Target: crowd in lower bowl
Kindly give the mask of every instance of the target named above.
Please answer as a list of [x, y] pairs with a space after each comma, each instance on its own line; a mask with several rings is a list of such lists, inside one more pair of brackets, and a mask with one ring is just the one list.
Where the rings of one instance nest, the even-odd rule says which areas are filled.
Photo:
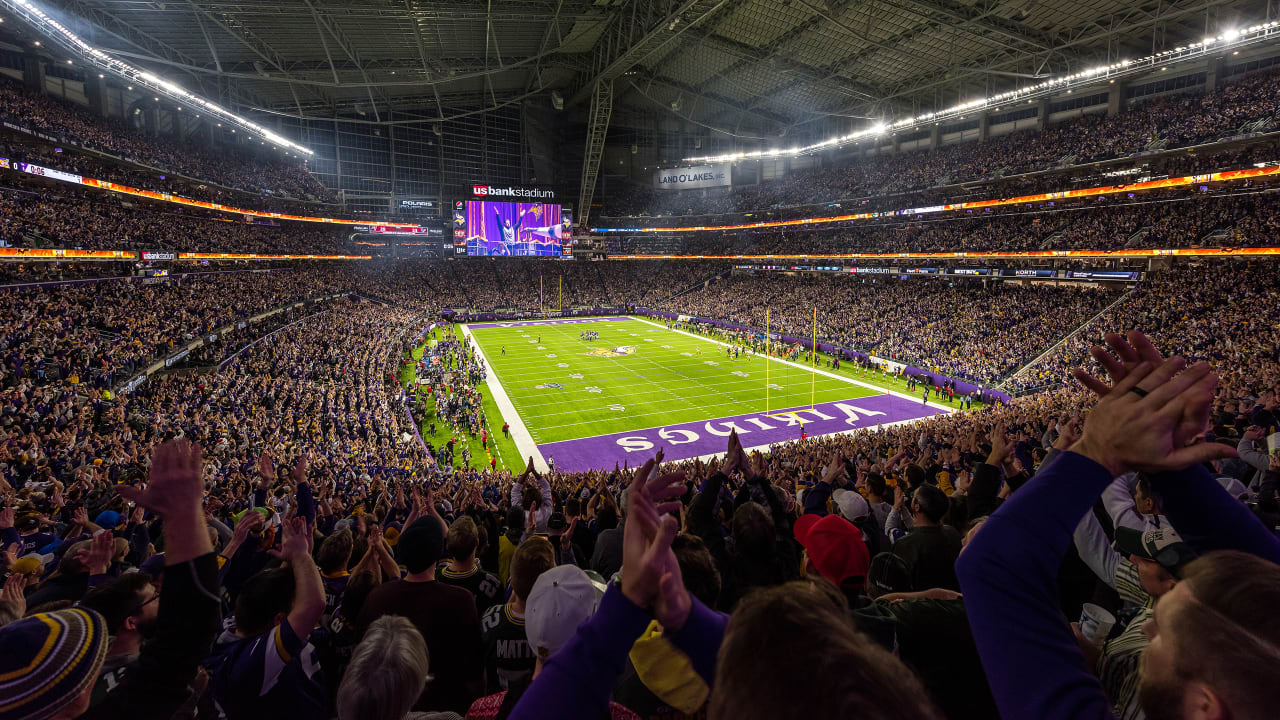
[[[1280, 391], [1280, 338], [1268, 313], [1280, 291], [1269, 265], [1243, 262], [1179, 266], [1153, 276], [1036, 367], [1045, 389], [977, 411], [779, 445], [749, 457], [731, 436], [722, 460], [666, 462], [660, 456], [586, 473], [496, 472], [484, 465], [450, 469], [413, 435], [399, 379], [406, 353], [443, 306], [418, 284], [416, 305], [398, 302], [422, 276], [446, 299], [529, 302], [530, 290], [500, 283], [507, 265], [482, 261], [359, 271], [338, 264], [268, 273], [231, 273], [164, 284], [100, 282], [112, 300], [94, 302], [76, 286], [8, 291], [0, 421], [0, 547], [7, 576], [0, 600], [0, 673], [7, 688], [0, 718], [125, 717], [633, 717], [1134, 718], [1267, 716], [1274, 704], [1276, 625], [1280, 457], [1270, 453]], [[1044, 347], [1119, 296], [1106, 290], [955, 288], [921, 279], [863, 285], [776, 277], [733, 278], [669, 302], [750, 324], [772, 296], [781, 325], [802, 324], [810, 302], [827, 301], [823, 324], [855, 344], [871, 341], [855, 315], [894, 324], [891, 349], [946, 353], [957, 370], [1006, 374], [1038, 338]], [[257, 343], [208, 370], [161, 374], [124, 394], [84, 380], [111, 368], [113, 379], [188, 333], [319, 290], [361, 289], [394, 305], [349, 298], [271, 327]], [[604, 263], [566, 275], [570, 293], [589, 304], [671, 294], [698, 281], [663, 264]]]

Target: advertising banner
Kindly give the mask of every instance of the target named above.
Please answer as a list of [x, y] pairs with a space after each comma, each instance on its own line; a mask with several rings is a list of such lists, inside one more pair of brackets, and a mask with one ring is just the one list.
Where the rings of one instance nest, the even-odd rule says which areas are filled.
[[718, 164], [706, 165], [685, 168], [661, 169], [655, 171], [654, 181], [656, 189], [667, 190], [683, 190], [730, 186], [731, 182], [730, 163], [719, 163]]

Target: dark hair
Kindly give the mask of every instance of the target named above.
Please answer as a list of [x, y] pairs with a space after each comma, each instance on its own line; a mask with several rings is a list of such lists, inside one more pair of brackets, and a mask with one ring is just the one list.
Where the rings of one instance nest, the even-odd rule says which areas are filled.
[[508, 531], [513, 528], [523, 532], [525, 526], [526, 518], [524, 510], [519, 507], [512, 507], [507, 511], [505, 519]]
[[799, 581], [753, 591], [739, 603], [728, 624], [719, 652], [708, 716], [714, 720], [777, 720], [854, 717], [869, 720], [927, 720], [938, 717], [918, 679], [900, 660], [854, 629], [848, 614], [840, 605], [841, 594], [827, 583]]
[[773, 553], [775, 544], [775, 528], [773, 520], [768, 511], [761, 504], [749, 500], [735, 510], [732, 521], [731, 530], [737, 552], [741, 555], [769, 555]]
[[532, 511], [535, 505], [540, 508], [542, 501], [542, 496], [540, 488], [531, 484], [524, 487], [521, 499], [521, 506], [528, 511]]
[[342, 616], [348, 620], [353, 622], [359, 615], [368, 596], [379, 584], [379, 578], [375, 576], [372, 570], [362, 570], [349, 578], [343, 594], [340, 608]]
[[908, 487], [913, 488], [917, 487], [923, 484], [925, 479], [924, 469], [915, 464], [911, 464], [906, 467], [904, 472]]
[[919, 511], [932, 523], [940, 523], [943, 517], [949, 509], [949, 500], [945, 493], [936, 486], [928, 485], [923, 485], [915, 490], [914, 503], [919, 506]]
[[138, 611], [143, 600], [142, 595], [143, 589], [152, 582], [151, 576], [143, 572], [130, 572], [92, 590], [79, 602], [80, 606], [95, 610], [101, 614], [106, 620], [108, 634], [116, 635], [127, 619]]
[[1280, 695], [1274, 682], [1280, 662], [1276, 657], [1280, 646], [1280, 623], [1275, 622], [1275, 609], [1280, 606], [1280, 566], [1250, 554], [1237, 551], [1216, 551], [1197, 558], [1185, 567], [1181, 580], [1193, 598], [1162, 622], [1162, 632], [1170, 632], [1175, 639], [1175, 671], [1181, 681], [1198, 680], [1210, 686], [1229, 709], [1232, 717], [1273, 717]]
[[555, 551], [549, 540], [541, 536], [533, 536], [528, 538], [515, 549], [512, 557], [510, 569], [510, 579], [513, 593], [523, 599], [527, 599], [538, 576], [555, 566]]
[[598, 512], [597, 519], [597, 523], [601, 530], [613, 529], [618, 526], [618, 515], [616, 509], [611, 505], [607, 505]]
[[1146, 473], [1139, 472], [1137, 475], [1135, 486], [1135, 494], [1139, 493], [1147, 498], [1154, 498], [1154, 492], [1151, 485], [1151, 477]]
[[476, 551], [479, 543], [477, 527], [473, 519], [465, 515], [455, 520], [450, 527], [446, 539], [446, 550], [458, 561], [472, 556]]
[[581, 504], [579, 499], [575, 497], [569, 499], [565, 502], [564, 509], [565, 515], [571, 517], [579, 515], [581, 512]]
[[324, 539], [316, 554], [316, 562], [321, 572], [326, 573], [333, 573], [345, 570], [352, 555], [354, 543], [353, 535], [349, 529], [344, 528]]
[[687, 533], [680, 533], [673, 539], [671, 548], [677, 560], [684, 584], [689, 593], [709, 607], [715, 607], [722, 587], [721, 578], [712, 556], [706, 545], [698, 536]]
[[869, 473], [866, 479], [868, 492], [880, 498], [884, 498], [889, 495], [887, 484], [883, 476], [877, 473]]
[[292, 570], [285, 566], [260, 572], [250, 577], [242, 587], [236, 601], [235, 610], [235, 620], [237, 629], [243, 636], [253, 636], [269, 630], [273, 625], [276, 614], [288, 613], [293, 603], [296, 588]]

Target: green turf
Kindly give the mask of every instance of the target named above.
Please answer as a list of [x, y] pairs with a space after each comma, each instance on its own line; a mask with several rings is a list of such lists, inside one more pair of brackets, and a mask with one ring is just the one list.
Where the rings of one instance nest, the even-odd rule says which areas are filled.
[[[766, 392], [766, 360], [761, 357], [726, 358], [723, 346], [709, 340], [635, 320], [625, 321], [476, 329], [470, 329], [535, 442], [545, 443], [763, 411], [777, 411], [810, 405], [811, 393], [815, 402], [830, 402], [876, 395], [879, 391], [818, 374], [777, 361], [768, 363], [768, 383], [775, 386]], [[634, 354], [611, 357], [590, 356], [590, 350], [636, 346]], [[579, 341], [580, 331], [598, 330], [599, 341]]]
[[[503, 422], [500, 411], [488, 393], [488, 388], [482, 386], [480, 390], [483, 396], [482, 409], [485, 413], [490, 439], [489, 450], [496, 453], [498, 470], [509, 469], [519, 473], [524, 467], [513, 440], [502, 436], [501, 429]], [[443, 423], [437, 422], [436, 433], [430, 433], [430, 424], [435, 418], [433, 412], [414, 409], [414, 417], [419, 425], [419, 430], [424, 440], [437, 447], [442, 443], [447, 443], [452, 430]], [[410, 354], [413, 362], [402, 366], [399, 377], [401, 385], [412, 384], [416, 379], [416, 364], [422, 357], [427, 344], [416, 347]], [[464, 437], [472, 455], [471, 465], [475, 468], [487, 467], [488, 460], [479, 435]], [[438, 329], [424, 339], [428, 342], [444, 338], [442, 330]], [[464, 464], [460, 449], [455, 455], [454, 465], [461, 468]]]

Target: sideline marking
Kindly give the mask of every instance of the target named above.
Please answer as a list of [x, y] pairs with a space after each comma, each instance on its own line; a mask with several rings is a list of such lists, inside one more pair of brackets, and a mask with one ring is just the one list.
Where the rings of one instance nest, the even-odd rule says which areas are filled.
[[471, 334], [469, 326], [461, 325], [461, 332], [474, 347], [476, 352], [485, 363], [486, 373], [486, 384], [492, 397], [497, 405], [505, 422], [510, 416], [510, 429], [513, 440], [523, 460], [533, 455], [535, 467], [539, 472], [549, 472], [549, 467], [531, 436], [520, 415], [516, 410], [504, 389], [480, 344]]

